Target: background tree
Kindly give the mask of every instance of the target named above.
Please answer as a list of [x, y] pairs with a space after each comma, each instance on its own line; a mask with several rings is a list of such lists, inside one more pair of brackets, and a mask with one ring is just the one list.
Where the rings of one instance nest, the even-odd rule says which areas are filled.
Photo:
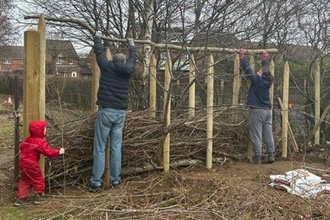
[[12, 0], [0, 0], [0, 45], [6, 45], [14, 43], [16, 40], [15, 35], [15, 31], [12, 25], [11, 20], [11, 19], [13, 15], [12, 7], [13, 9]]

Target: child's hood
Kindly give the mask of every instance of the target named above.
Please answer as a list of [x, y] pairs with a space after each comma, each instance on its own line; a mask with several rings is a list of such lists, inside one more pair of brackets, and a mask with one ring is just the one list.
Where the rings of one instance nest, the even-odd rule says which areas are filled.
[[30, 136], [34, 137], [38, 137], [43, 138], [45, 137], [45, 133], [44, 131], [47, 125], [46, 121], [40, 120], [36, 120], [32, 122], [31, 122], [29, 126]]

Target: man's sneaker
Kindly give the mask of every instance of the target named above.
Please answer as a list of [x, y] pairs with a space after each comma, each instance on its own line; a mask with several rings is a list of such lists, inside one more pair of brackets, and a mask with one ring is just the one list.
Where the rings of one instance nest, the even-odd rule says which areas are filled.
[[18, 207], [26, 205], [30, 203], [30, 201], [26, 199], [17, 199], [14, 204], [14, 205]]
[[268, 163], [274, 163], [275, 161], [275, 157], [274, 153], [268, 153], [267, 162]]
[[253, 156], [251, 163], [254, 164], [261, 164], [261, 156]]
[[101, 191], [102, 190], [101, 186], [97, 186], [91, 185], [90, 184], [89, 191], [90, 192], [96, 193]]
[[120, 183], [121, 182], [113, 182], [112, 185], [113, 188], [119, 187]]
[[46, 201], [46, 199], [40, 194], [35, 194], [35, 196], [33, 202], [35, 204], [40, 204]]

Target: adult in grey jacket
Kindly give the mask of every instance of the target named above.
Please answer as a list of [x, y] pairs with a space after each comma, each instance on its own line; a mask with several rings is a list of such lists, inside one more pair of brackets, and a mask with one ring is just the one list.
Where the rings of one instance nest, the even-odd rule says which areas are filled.
[[121, 53], [115, 54], [112, 60], [108, 60], [105, 54], [104, 48], [101, 41], [101, 34], [96, 31], [94, 38], [94, 51], [98, 65], [101, 71], [101, 74], [97, 96], [97, 100], [96, 104], [100, 107], [96, 118], [93, 149], [93, 167], [92, 171], [90, 191], [95, 192], [100, 191], [102, 186], [102, 178], [105, 168], [105, 150], [107, 138], [110, 134], [110, 142], [111, 166], [110, 175], [112, 186], [118, 186], [120, 183], [121, 168], [122, 133], [126, 116], [126, 110], [128, 106], [128, 97], [129, 81], [135, 70], [135, 65], [137, 57], [137, 49], [132, 38], [127, 39], [129, 47], [129, 56], [127, 60], [125, 55]]
[[249, 108], [250, 121], [249, 128], [250, 135], [253, 145], [255, 155], [252, 159], [252, 163], [257, 164], [261, 164], [262, 145], [262, 141], [264, 140], [267, 148], [268, 157], [267, 158], [267, 163], [274, 163], [275, 150], [273, 134], [272, 129], [272, 107], [270, 98], [269, 94], [269, 90], [271, 86], [273, 81], [273, 77], [270, 73], [268, 69], [268, 54], [266, 50], [261, 54], [262, 62], [262, 69], [255, 73], [251, 70], [245, 57], [245, 50], [240, 48], [239, 55], [241, 65], [248, 78], [250, 79], [251, 83], [248, 94], [247, 105]]

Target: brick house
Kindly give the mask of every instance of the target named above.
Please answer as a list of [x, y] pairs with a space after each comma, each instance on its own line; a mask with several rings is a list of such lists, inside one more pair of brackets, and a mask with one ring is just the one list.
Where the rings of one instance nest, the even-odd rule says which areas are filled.
[[[46, 40], [46, 75], [56, 77], [66, 77], [73, 78], [77, 77], [82, 78], [88, 78], [91, 74], [90, 68], [83, 63], [80, 59], [71, 41], [67, 40]], [[7, 74], [14, 75], [22, 75], [24, 66], [24, 46], [0, 46], [0, 75]]]
[[79, 64], [79, 57], [71, 41], [67, 40], [46, 40], [46, 75], [53, 76], [68, 77], [70, 78], [81, 77], [81, 70]]
[[19, 74], [19, 75], [23, 74], [24, 58], [24, 47], [22, 46], [0, 46], [0, 75], [6, 74], [4, 75], [13, 74]]

